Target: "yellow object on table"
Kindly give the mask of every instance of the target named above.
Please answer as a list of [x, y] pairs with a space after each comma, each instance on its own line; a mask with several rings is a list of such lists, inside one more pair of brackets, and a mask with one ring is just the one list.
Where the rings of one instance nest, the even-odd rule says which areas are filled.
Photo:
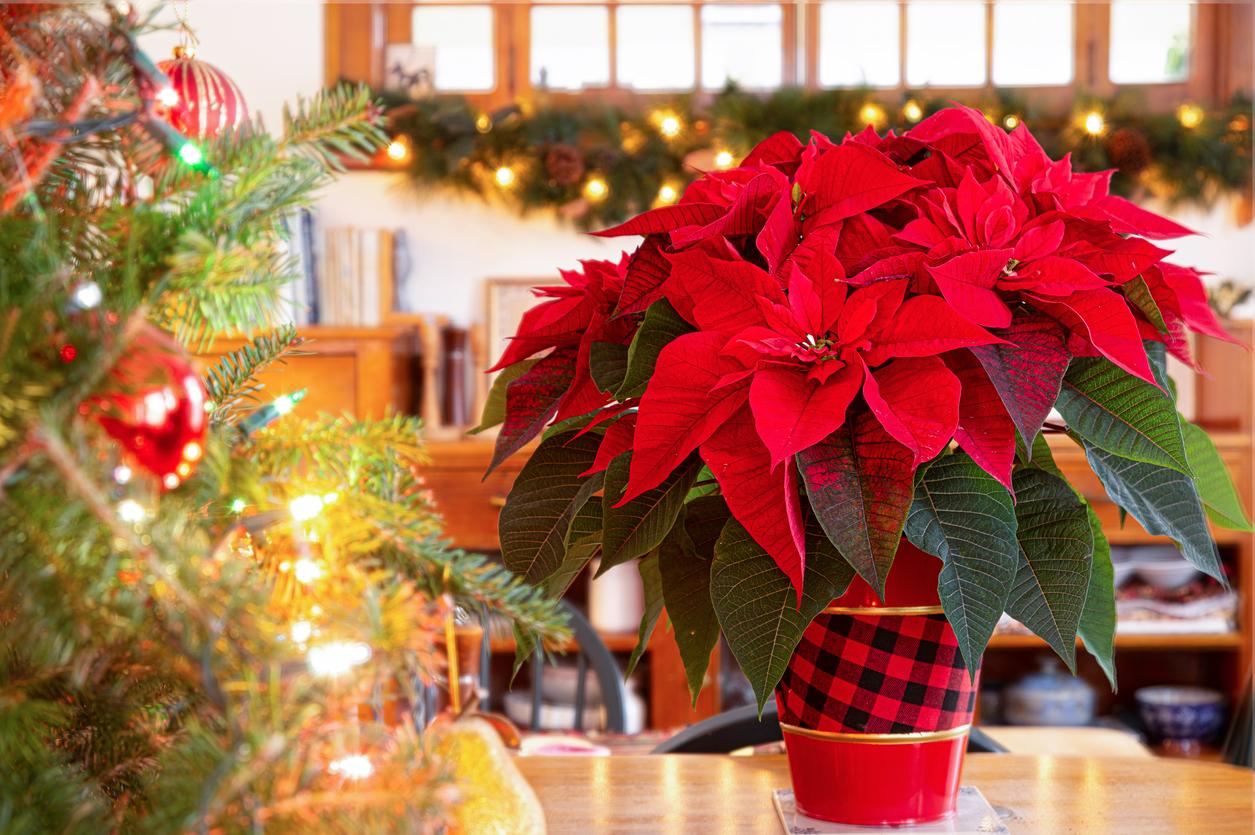
[[433, 751], [451, 771], [460, 795], [454, 809], [454, 831], [466, 835], [543, 835], [546, 831], [544, 812], [535, 792], [519, 770], [496, 730], [486, 721], [472, 716], [434, 726], [431, 731]]

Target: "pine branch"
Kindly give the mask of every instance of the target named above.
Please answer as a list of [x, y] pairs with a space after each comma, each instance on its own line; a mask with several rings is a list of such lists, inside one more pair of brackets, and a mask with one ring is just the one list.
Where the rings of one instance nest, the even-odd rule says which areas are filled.
[[304, 341], [297, 333], [295, 325], [287, 324], [269, 333], [256, 337], [248, 344], [223, 356], [215, 365], [206, 371], [205, 382], [209, 400], [215, 405], [210, 421], [216, 424], [235, 422], [243, 400], [251, 400], [264, 386], [256, 381], [256, 376], [267, 367], [293, 354]]
[[385, 144], [388, 138], [381, 128], [382, 117], [367, 85], [342, 85], [319, 94], [309, 100], [298, 99], [295, 111], [285, 105], [283, 113], [284, 131], [284, 145], [299, 153], [311, 156], [330, 169], [340, 171], [343, 167], [339, 154], [363, 161]]

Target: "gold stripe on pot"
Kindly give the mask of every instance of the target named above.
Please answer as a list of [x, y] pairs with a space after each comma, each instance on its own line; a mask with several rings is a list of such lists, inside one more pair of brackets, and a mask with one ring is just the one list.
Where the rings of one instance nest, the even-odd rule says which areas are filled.
[[943, 614], [945, 610], [939, 605], [923, 605], [919, 606], [885, 607], [852, 607], [830, 606], [823, 610], [825, 614], [855, 615], [866, 616], [898, 616]]
[[935, 731], [902, 733], [898, 734], [882, 733], [832, 732], [807, 729], [781, 722], [780, 726], [783, 732], [824, 740], [870, 744], [911, 744], [952, 739], [962, 736], [970, 730], [970, 723], [950, 729]]

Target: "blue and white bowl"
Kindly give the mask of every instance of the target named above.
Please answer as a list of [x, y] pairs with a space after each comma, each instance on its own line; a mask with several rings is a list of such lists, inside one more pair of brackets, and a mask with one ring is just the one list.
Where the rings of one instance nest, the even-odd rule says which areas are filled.
[[1225, 698], [1221, 693], [1203, 688], [1188, 686], [1152, 686], [1136, 690], [1135, 695], [1141, 717], [1151, 735], [1162, 740], [1189, 741], [1203, 741], [1212, 737], [1223, 726], [1225, 715]]

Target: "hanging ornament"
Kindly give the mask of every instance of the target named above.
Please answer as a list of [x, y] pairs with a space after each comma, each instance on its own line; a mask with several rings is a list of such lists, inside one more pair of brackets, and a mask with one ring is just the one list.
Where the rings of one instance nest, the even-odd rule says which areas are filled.
[[551, 181], [564, 188], [574, 186], [582, 180], [585, 172], [585, 165], [584, 154], [579, 148], [569, 144], [557, 143], [548, 148], [545, 158], [545, 171]]
[[233, 131], [248, 119], [248, 110], [244, 97], [238, 86], [218, 68], [195, 58], [195, 50], [189, 45], [175, 47], [173, 60], [161, 62], [158, 66], [170, 79], [170, 90], [158, 92], [159, 111], [174, 128], [186, 136], [198, 139], [212, 138], [225, 131]]
[[203, 455], [207, 423], [205, 387], [185, 352], [162, 331], [151, 325], [144, 325], [109, 375], [109, 392], [95, 396], [85, 408], [108, 434], [129, 451], [141, 467], [159, 478], [165, 490], [175, 488], [190, 475]]

